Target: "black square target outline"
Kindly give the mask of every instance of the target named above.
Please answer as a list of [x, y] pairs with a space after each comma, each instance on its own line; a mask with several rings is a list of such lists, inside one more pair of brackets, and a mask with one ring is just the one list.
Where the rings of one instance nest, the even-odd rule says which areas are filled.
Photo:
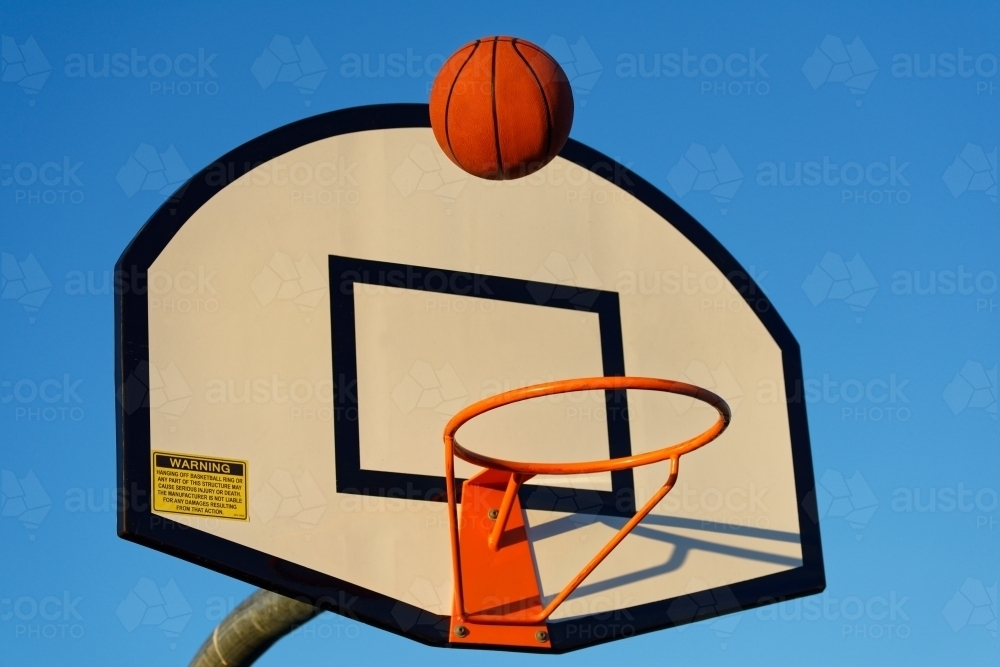
[[[438, 476], [366, 469], [361, 466], [360, 418], [376, 419], [377, 415], [365, 415], [359, 403], [359, 391], [354, 286], [359, 283], [383, 287], [414, 290], [434, 294], [471, 297], [522, 304], [542, 308], [556, 308], [597, 314], [600, 334], [602, 367], [604, 376], [625, 376], [624, 355], [619, 298], [616, 292], [467, 272], [330, 255], [328, 260], [333, 371], [333, 428], [337, 492], [343, 493], [436, 502], [446, 502], [445, 476]], [[633, 471], [611, 471], [611, 491], [576, 490], [527, 483], [522, 487], [520, 497], [525, 509], [548, 510], [568, 510], [609, 516], [630, 517], [635, 513]], [[627, 393], [623, 390], [606, 390], [605, 395], [605, 421], [607, 425], [608, 458], [628, 457], [632, 454], [628, 422]], [[429, 445], [443, 454], [443, 444], [439, 438]], [[460, 500], [463, 479], [457, 479], [457, 492]]]

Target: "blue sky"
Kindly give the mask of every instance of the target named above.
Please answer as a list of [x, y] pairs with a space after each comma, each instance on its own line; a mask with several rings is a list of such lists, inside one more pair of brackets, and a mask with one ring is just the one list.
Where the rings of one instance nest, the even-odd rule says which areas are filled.
[[[225, 152], [275, 127], [323, 111], [379, 102], [424, 102], [439, 60], [467, 41], [488, 34], [512, 34], [548, 47], [570, 73], [578, 106], [572, 136], [627, 164], [678, 201], [751, 270], [801, 343], [806, 380], [819, 387], [808, 406], [816, 474], [827, 500], [821, 522], [828, 583], [825, 594], [804, 602], [743, 613], [723, 626], [705, 622], [552, 659], [488, 653], [476, 657], [491, 664], [670, 660], [714, 664], [997, 664], [997, 585], [1000, 574], [1000, 461], [995, 372], [1000, 358], [1000, 221], [996, 191], [1000, 100], [1000, 8], [995, 2], [933, 7], [925, 3], [743, 4], [701, 2], [614, 6], [607, 3], [393, 4], [245, 4], [129, 7], [4, 2], [0, 7], [4, 70], [0, 91], [0, 237], [5, 283], [0, 301], [0, 448], [4, 501], [0, 529], [0, 663], [180, 664], [187, 661], [223, 613], [253, 590], [250, 586], [116, 538], [113, 506], [115, 463], [112, 297], [102, 277], [165, 195], [141, 188], [123, 165], [142, 150], [168, 156], [164, 192]], [[327, 614], [278, 644], [259, 664], [364, 659], [377, 663], [455, 664], [470, 654], [436, 650]], [[325, 75], [292, 83], [272, 80], [252, 66], [277, 36], [312, 42]], [[126, 602], [152, 585], [167, 601], [162, 622], [142, 624]], [[690, 167], [715, 174], [720, 187], [709, 190], [682, 177]], [[375, 65], [395, 53], [411, 66], [397, 77]], [[95, 76], [86, 70], [89, 57], [99, 74], [105, 54], [119, 75]]]

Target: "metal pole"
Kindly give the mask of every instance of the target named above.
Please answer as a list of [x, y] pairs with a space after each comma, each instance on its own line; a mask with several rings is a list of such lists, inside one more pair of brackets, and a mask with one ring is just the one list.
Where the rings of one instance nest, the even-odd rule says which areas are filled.
[[200, 648], [190, 663], [190, 667], [245, 667], [251, 665], [267, 650], [281, 638], [323, 611], [311, 605], [261, 589], [252, 594], [219, 623]]

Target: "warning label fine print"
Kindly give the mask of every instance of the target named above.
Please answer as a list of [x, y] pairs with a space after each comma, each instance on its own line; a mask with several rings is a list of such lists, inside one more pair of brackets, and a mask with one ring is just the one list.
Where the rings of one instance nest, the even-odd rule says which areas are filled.
[[247, 462], [159, 452], [152, 452], [153, 470], [154, 500], [153, 509], [156, 511], [241, 520], [247, 520]]

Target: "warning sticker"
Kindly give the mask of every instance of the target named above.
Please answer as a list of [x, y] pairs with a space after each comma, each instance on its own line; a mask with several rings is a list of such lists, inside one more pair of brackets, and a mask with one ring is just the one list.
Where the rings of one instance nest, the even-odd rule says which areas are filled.
[[157, 511], [242, 520], [247, 520], [247, 462], [168, 453], [152, 452], [154, 496], [153, 510]]

